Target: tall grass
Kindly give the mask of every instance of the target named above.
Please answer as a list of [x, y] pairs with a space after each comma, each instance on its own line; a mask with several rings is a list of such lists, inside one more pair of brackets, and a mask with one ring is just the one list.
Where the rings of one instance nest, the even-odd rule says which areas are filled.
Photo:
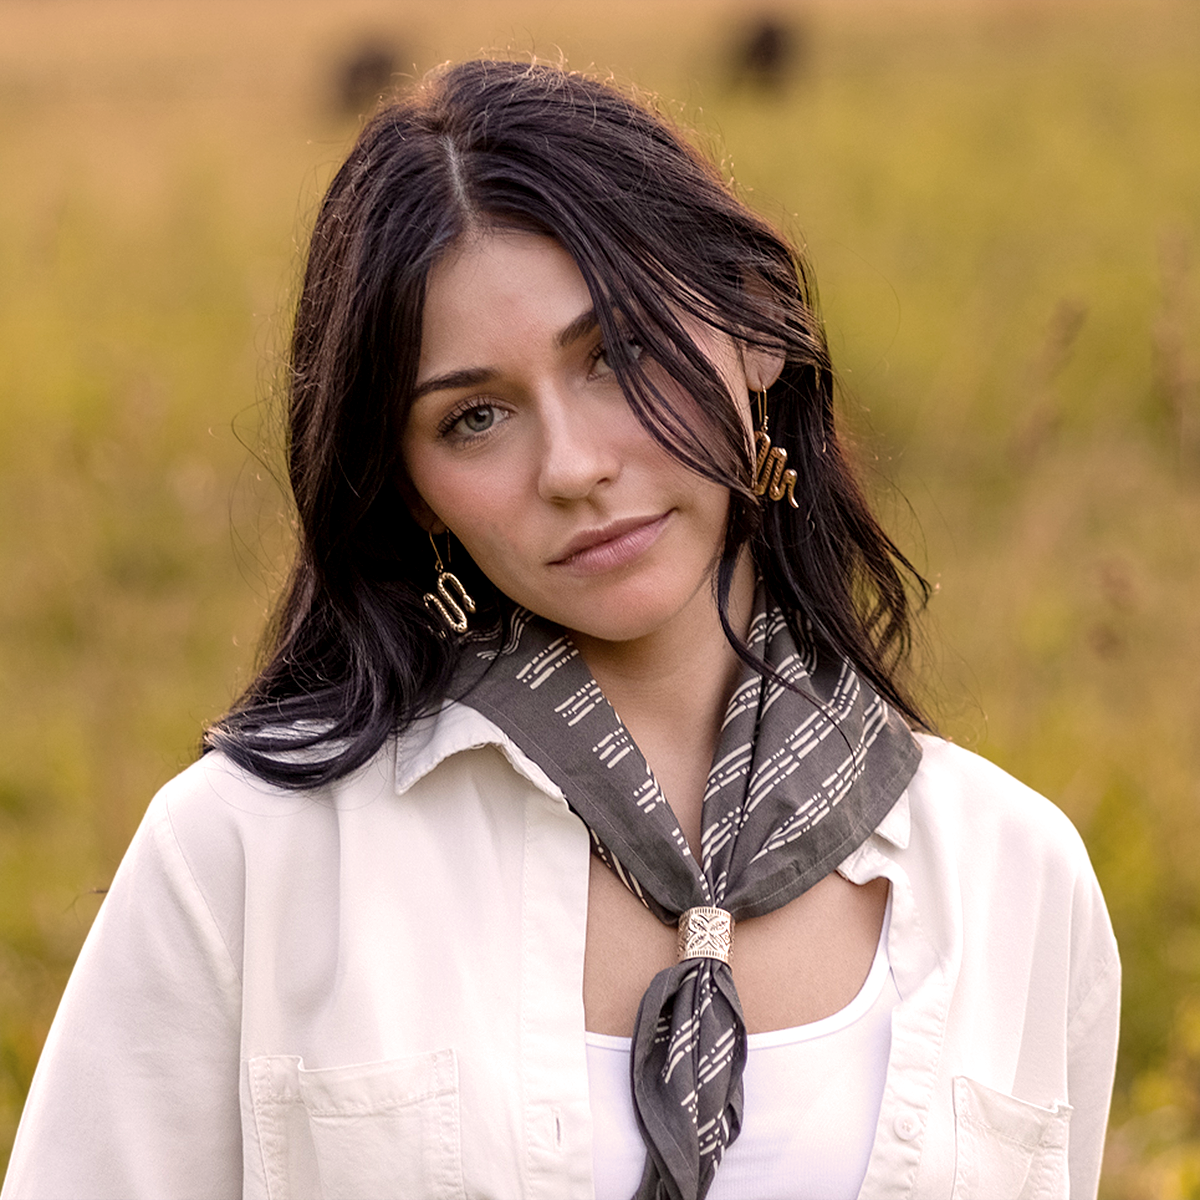
[[1200, 555], [1200, 11], [1184, 0], [1085, 6], [863, 3], [790, 12], [807, 33], [805, 68], [782, 95], [732, 89], [724, 62], [736, 18], [716, 1], [609, 9], [602, 23], [583, 7], [410, 6], [402, 22], [391, 5], [173, 0], [9, 0], [0, 11], [0, 843], [0, 1155], [5, 1153], [55, 1003], [104, 887], [153, 789], [193, 756], [202, 724], [220, 713], [251, 669], [254, 640], [286, 553], [290, 527], [272, 475], [270, 398], [302, 234], [321, 188], [356, 126], [328, 109], [331, 60], [364, 29], [395, 37], [415, 70], [486, 47], [511, 46], [606, 69], [680, 101], [675, 110], [719, 143], [750, 200], [804, 241], [814, 261], [858, 445], [895, 531], [936, 582], [924, 676], [944, 729], [1051, 796], [1082, 828], [1108, 896], [1126, 962], [1125, 1027], [1104, 1194], [1132, 1198], [1200, 1195]]

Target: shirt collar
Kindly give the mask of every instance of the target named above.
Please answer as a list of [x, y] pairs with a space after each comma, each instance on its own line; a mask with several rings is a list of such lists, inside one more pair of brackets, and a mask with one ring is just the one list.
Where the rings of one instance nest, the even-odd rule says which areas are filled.
[[[416, 720], [400, 735], [396, 761], [395, 789], [398, 794], [403, 794], [446, 759], [457, 753], [490, 745], [497, 746], [516, 771], [549, 796], [565, 804], [565, 798], [560, 788], [490, 720], [467, 705], [450, 701], [436, 714]], [[911, 834], [911, 810], [907, 788], [876, 828], [873, 834], [896, 849], [903, 850], [908, 846]]]
[[494, 745], [506, 756], [513, 769], [550, 797], [566, 804], [561, 789], [490, 720], [467, 705], [450, 700], [438, 713], [415, 721], [399, 736], [397, 748], [395, 786], [397, 794], [403, 794], [446, 759], [460, 752]]
[[873, 836], [881, 838], [895, 848], [902, 850], [908, 847], [911, 833], [911, 812], [908, 789], [904, 790], [890, 810], [876, 828]]

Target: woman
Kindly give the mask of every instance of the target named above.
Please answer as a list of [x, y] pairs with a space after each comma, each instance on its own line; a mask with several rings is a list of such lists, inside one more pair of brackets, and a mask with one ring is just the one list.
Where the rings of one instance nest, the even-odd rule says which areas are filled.
[[207, 754], [156, 797], [105, 902], [68, 988], [32, 1090], [3, 1196], [598, 1197], [1087, 1196], [1096, 1189], [1114, 1058], [1119, 968], [1106, 912], [1079, 838], [1058, 811], [985, 762], [932, 737], [903, 680], [914, 572], [871, 517], [837, 441], [827, 348], [796, 255], [661, 121], [607, 86], [548, 67], [477, 61], [443, 71], [367, 125], [318, 215], [292, 341], [289, 457], [302, 537], [261, 675], [207, 739]]

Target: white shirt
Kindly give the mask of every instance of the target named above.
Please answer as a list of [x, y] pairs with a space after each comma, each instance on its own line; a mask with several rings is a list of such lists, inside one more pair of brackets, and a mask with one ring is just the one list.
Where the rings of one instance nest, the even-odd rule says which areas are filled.
[[[2, 1200], [112, 1200], [453, 1197], [592, 1197], [592, 1155], [582, 991], [589, 835], [545, 774], [478, 713], [455, 704], [411, 729], [355, 775], [315, 793], [276, 790], [209, 754], [168, 784], [152, 802], [88, 937], [47, 1040], [14, 1147]], [[1115, 1056], [1120, 971], [1109, 921], [1081, 840], [1061, 812], [985, 761], [937, 739], [921, 738], [925, 756], [910, 786], [872, 836], [838, 868], [855, 883], [886, 875], [894, 899], [888, 949], [899, 997], [879, 1120], [862, 1198], [1092, 1197], [1095, 1193]]]

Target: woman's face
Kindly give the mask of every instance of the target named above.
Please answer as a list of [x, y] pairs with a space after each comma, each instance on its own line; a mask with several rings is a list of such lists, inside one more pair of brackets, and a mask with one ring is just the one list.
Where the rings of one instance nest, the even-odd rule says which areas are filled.
[[[630, 641], [652, 635], [702, 604], [711, 605], [710, 576], [723, 544], [729, 492], [691, 472], [657, 445], [632, 412], [605, 355], [587, 287], [572, 259], [554, 240], [531, 233], [501, 230], [475, 234], [436, 265], [428, 280], [416, 395], [403, 435], [403, 456], [415, 496], [410, 499], [417, 519], [436, 533], [448, 528], [492, 582], [513, 601], [577, 634], [607, 641]], [[748, 385], [740, 354], [731, 339], [692, 328], [695, 339], [748, 411]]]

